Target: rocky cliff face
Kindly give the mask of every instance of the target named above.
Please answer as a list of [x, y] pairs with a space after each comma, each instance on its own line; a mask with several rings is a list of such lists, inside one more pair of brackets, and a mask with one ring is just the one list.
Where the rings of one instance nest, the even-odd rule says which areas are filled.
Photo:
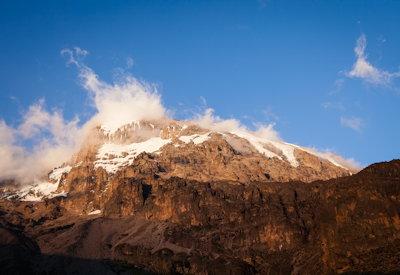
[[[245, 130], [219, 131], [202, 128], [195, 124], [175, 121], [155, 121], [129, 124], [111, 133], [99, 127], [94, 129], [70, 162], [52, 170], [47, 176], [30, 186], [19, 187], [14, 181], [3, 182], [0, 203], [0, 244], [6, 248], [11, 239], [17, 255], [30, 255], [33, 260], [26, 263], [24, 273], [86, 273], [93, 270], [109, 274], [129, 271], [142, 272], [196, 274], [325, 274], [349, 272], [398, 272], [400, 253], [400, 161], [373, 165], [358, 173], [334, 158], [294, 145], [266, 138]], [[7, 272], [19, 265], [18, 257], [8, 267]]]
[[400, 272], [400, 160], [373, 165], [354, 175], [324, 181], [320, 180], [310, 183], [299, 182], [241, 181], [226, 180], [214, 181], [187, 179], [164, 175], [168, 170], [155, 160], [163, 156], [159, 155], [143, 154], [133, 161], [138, 165], [131, 165], [110, 177], [106, 170], [80, 166], [63, 175], [63, 185], [68, 194], [37, 202], [1, 200], [0, 205], [2, 222], [18, 227], [28, 236], [36, 241], [43, 255], [56, 255], [99, 262], [106, 260], [143, 268], [151, 272], [193, 274], [319, 274], [376, 272], [381, 273]]

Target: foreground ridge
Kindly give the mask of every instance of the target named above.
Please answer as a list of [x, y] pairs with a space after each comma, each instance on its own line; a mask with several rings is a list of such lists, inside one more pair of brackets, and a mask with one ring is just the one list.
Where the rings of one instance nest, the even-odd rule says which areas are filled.
[[[12, 225], [31, 242], [37, 243], [43, 255], [57, 255], [100, 262], [106, 260], [142, 268], [150, 272], [192, 274], [292, 274], [316, 274], [378, 272], [382, 273], [399, 272], [400, 258], [400, 160], [375, 164], [354, 175], [326, 181], [316, 181], [311, 183], [295, 182], [272, 182], [198, 181], [174, 177], [166, 178], [137, 178], [133, 172], [127, 172], [111, 179], [109, 201], [88, 200], [92, 207], [90, 212], [82, 213], [81, 205], [88, 198], [82, 181], [73, 181], [75, 193], [35, 202], [2, 200], [0, 204], [1, 228], [8, 228]], [[85, 185], [97, 185], [100, 181], [87, 179]], [[93, 198], [102, 196], [91, 191]], [[27, 245], [16, 241], [16, 247]], [[152, 156], [144, 155], [143, 160]]]

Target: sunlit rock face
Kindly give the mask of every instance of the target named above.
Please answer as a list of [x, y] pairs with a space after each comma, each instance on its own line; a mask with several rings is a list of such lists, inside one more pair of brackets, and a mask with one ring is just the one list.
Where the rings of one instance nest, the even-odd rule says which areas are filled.
[[[43, 255], [53, 255], [70, 259], [82, 259], [106, 267], [101, 260], [107, 259], [109, 264], [124, 263], [123, 267], [142, 267], [149, 272], [191, 274], [311, 274], [362, 273], [399, 273], [400, 218], [397, 210], [400, 206], [400, 160], [375, 164], [354, 175], [323, 181], [305, 182], [270, 182], [266, 181], [242, 183], [235, 181], [198, 181], [172, 177], [166, 178], [155, 176], [154, 172], [162, 173], [152, 154], [141, 154], [137, 161], [153, 165], [133, 165], [111, 177], [104, 169], [87, 168], [80, 166], [65, 175], [63, 186], [70, 191], [67, 196], [59, 196], [35, 202], [8, 200], [0, 200], [0, 228], [13, 225], [37, 243]], [[55, 263], [43, 256], [32, 260], [47, 263], [46, 269], [67, 268], [61, 261]], [[26, 266], [33, 269], [38, 267], [28, 262]], [[92, 169], [87, 175], [85, 169]], [[90, 174], [91, 179], [83, 177]]]
[[[13, 224], [38, 243], [44, 255], [60, 255], [77, 259], [106, 260], [115, 260], [153, 272], [198, 274], [289, 273], [297, 269], [301, 273], [322, 273], [348, 269], [335, 245], [343, 238], [358, 242], [350, 229], [354, 222], [349, 222], [352, 211], [360, 211], [351, 199], [356, 195], [365, 210], [373, 198], [379, 201], [369, 213], [376, 215], [384, 214], [386, 195], [374, 194], [378, 183], [375, 179], [376, 170], [369, 176], [352, 175], [355, 171], [329, 157], [321, 156], [306, 148], [267, 138], [246, 130], [220, 131], [205, 129], [194, 123], [183, 121], [160, 120], [135, 122], [112, 131], [103, 129], [101, 125], [92, 129], [79, 151], [66, 163], [55, 168], [42, 178], [31, 185], [20, 187], [15, 183], [1, 186], [0, 218], [8, 224]], [[397, 226], [396, 217], [386, 215], [382, 221], [391, 228]], [[364, 180], [372, 178], [369, 187], [362, 185]], [[338, 203], [343, 200], [344, 209], [336, 209]], [[379, 238], [372, 244], [381, 244], [383, 239]], [[347, 229], [337, 232], [336, 225]], [[397, 230], [387, 229], [394, 234], [398, 234]], [[359, 227], [364, 222], [356, 220]], [[355, 254], [366, 252], [358, 249]]]

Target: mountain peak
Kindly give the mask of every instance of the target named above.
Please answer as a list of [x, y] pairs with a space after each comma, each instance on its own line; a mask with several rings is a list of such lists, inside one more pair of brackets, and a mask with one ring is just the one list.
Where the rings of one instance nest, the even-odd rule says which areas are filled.
[[[149, 178], [160, 177], [165, 179], [173, 177], [177, 177], [199, 181], [222, 181], [226, 180], [247, 183], [254, 181], [289, 181], [298, 180], [308, 182], [316, 180], [334, 178], [352, 174], [353, 170], [341, 164], [331, 157], [322, 155], [309, 149], [289, 143], [242, 128], [234, 128], [230, 130], [216, 130], [204, 128], [192, 121], [180, 121], [167, 119], [143, 120], [126, 124], [111, 132], [100, 125], [96, 127], [88, 134], [79, 151], [74, 156], [69, 163], [51, 171], [46, 179], [38, 181], [13, 193], [8, 192], [7, 196], [11, 198], [20, 198], [26, 200], [35, 200], [74, 193], [71, 183], [92, 178], [95, 182], [99, 180], [96, 175], [100, 172], [107, 179], [117, 178], [127, 173], [132, 173], [139, 178]], [[86, 191], [92, 190], [90, 185], [84, 184]]]

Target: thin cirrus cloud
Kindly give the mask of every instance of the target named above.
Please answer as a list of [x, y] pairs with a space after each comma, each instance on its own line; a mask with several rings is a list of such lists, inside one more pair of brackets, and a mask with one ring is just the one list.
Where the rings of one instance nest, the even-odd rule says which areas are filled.
[[324, 102], [320, 105], [325, 109], [331, 109], [341, 111], [345, 111], [346, 109], [343, 103], [341, 102], [336, 102], [326, 101], [328, 102]]
[[358, 78], [370, 84], [376, 85], [389, 86], [394, 79], [400, 77], [400, 72], [389, 72], [378, 68], [371, 64], [367, 59], [368, 56], [365, 52], [367, 44], [366, 36], [363, 33], [357, 40], [354, 50], [356, 57], [356, 61], [353, 65], [351, 71], [347, 72], [346, 76], [350, 78]]
[[126, 67], [127, 69], [131, 69], [134, 65], [134, 59], [132, 57], [128, 57], [126, 60]]
[[361, 132], [364, 126], [364, 120], [358, 117], [346, 117], [342, 116], [340, 119], [340, 122], [343, 127], [345, 127], [349, 128], [358, 132]]

